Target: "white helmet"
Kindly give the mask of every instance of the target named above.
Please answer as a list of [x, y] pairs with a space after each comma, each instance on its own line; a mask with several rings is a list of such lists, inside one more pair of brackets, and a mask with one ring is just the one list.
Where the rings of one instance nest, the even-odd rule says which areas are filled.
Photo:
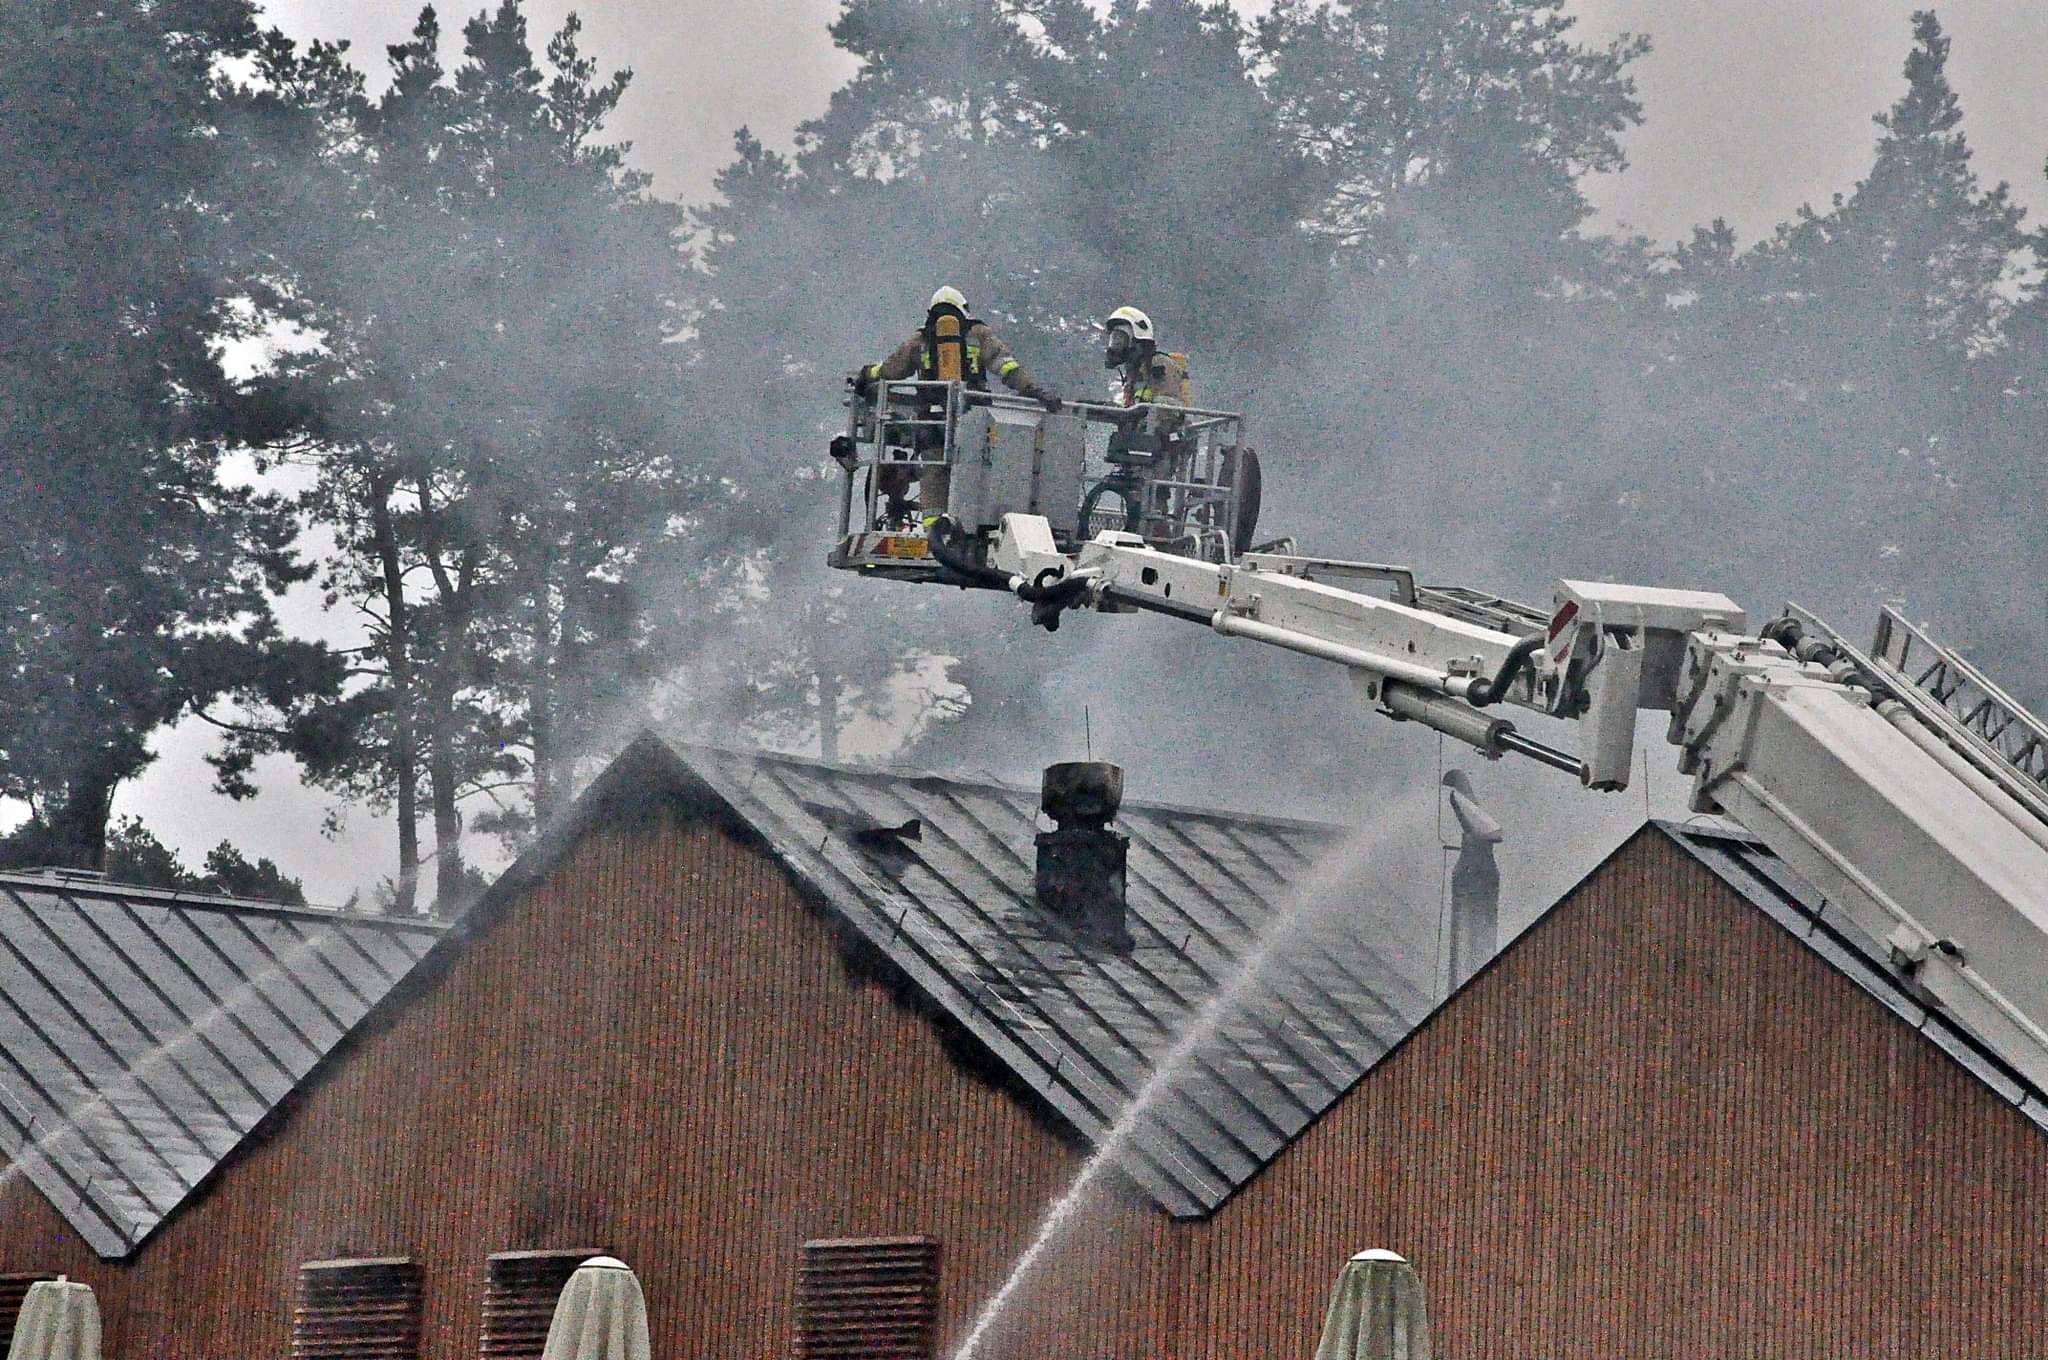
[[957, 288], [947, 285], [936, 290], [929, 301], [927, 311], [935, 310], [943, 306], [949, 306], [956, 309], [964, 315], [968, 312], [967, 299]]
[[1153, 324], [1148, 315], [1133, 306], [1123, 305], [1114, 310], [1102, 324], [1105, 331], [1120, 326], [1127, 327], [1135, 340], [1150, 341], [1155, 339]]

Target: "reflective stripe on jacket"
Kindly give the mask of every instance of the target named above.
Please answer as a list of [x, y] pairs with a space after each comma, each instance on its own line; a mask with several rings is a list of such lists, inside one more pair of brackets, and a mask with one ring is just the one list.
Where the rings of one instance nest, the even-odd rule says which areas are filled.
[[[1012, 390], [1028, 397], [1036, 396], [1040, 388], [1011, 353], [1007, 345], [984, 322], [971, 322], [964, 338], [968, 372], [966, 380], [971, 387], [987, 387], [987, 373], [991, 371]], [[927, 349], [925, 336], [920, 329], [882, 361], [867, 368], [868, 377], [888, 381], [897, 381], [928, 373], [934, 368], [934, 361]]]

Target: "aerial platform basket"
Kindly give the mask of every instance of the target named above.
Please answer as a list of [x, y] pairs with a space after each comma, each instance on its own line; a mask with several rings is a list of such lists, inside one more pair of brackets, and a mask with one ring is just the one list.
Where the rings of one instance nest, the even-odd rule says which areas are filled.
[[1218, 563], [1229, 563], [1250, 546], [1260, 495], [1259, 460], [1244, 441], [1244, 420], [1238, 413], [1146, 404], [1130, 407], [1073, 401], [1054, 413], [1022, 397], [976, 390], [962, 383], [908, 380], [878, 383], [871, 393], [850, 395], [848, 429], [833, 441], [832, 454], [844, 473], [837, 538], [828, 564], [871, 576], [964, 585], [984, 583], [946, 566], [934, 556], [929, 525], [942, 514], [959, 527], [958, 548], [986, 566], [988, 549], [1006, 513], [1043, 515], [1063, 550], [1109, 529], [1134, 534], [1161, 550]]

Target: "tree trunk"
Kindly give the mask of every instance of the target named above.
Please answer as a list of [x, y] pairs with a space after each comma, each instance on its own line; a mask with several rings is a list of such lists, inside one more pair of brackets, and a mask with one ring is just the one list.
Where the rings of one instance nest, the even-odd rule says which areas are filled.
[[441, 600], [439, 619], [441, 634], [427, 677], [429, 798], [435, 833], [436, 905], [444, 912], [459, 905], [466, 885], [460, 843], [461, 821], [457, 808], [459, 771], [456, 711], [457, 671], [466, 643], [466, 591], [457, 585], [442, 558], [431, 484], [424, 474], [417, 481], [420, 511], [427, 532], [426, 559]]
[[105, 869], [107, 832], [112, 800], [120, 778], [92, 769], [69, 783], [65, 798], [46, 813], [39, 835], [30, 840], [33, 857], [40, 862], [97, 871]]
[[459, 905], [465, 885], [464, 866], [460, 843], [461, 821], [457, 808], [458, 763], [455, 754], [454, 684], [449, 674], [450, 660], [444, 655], [431, 671], [428, 686], [428, 759], [429, 792], [435, 839], [436, 905], [445, 910]]
[[415, 697], [411, 664], [410, 617], [404, 596], [402, 562], [389, 504], [392, 480], [380, 477], [372, 482], [370, 501], [388, 619], [385, 645], [387, 677], [393, 696], [393, 733], [391, 759], [395, 784], [399, 855], [395, 909], [408, 914], [416, 909], [419, 868], [418, 788], [419, 764], [414, 718]]

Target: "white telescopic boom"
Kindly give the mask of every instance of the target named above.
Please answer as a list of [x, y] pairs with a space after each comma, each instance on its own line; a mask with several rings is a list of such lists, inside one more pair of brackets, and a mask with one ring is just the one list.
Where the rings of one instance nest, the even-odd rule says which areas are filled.
[[[1447, 613], [1308, 578], [1317, 568], [1340, 579], [1410, 579], [1399, 570], [1258, 554], [1224, 565], [1158, 552], [1130, 534], [1106, 533], [1065, 555], [1041, 517], [1005, 515], [994, 558], [1009, 585], [1052, 626], [1063, 608], [1147, 609], [1348, 667], [1390, 716], [1421, 722], [1495, 757], [1513, 751], [1574, 772], [1591, 788], [1625, 786], [1639, 709], [1668, 710], [1682, 770], [1695, 774], [1694, 809], [1724, 815], [1754, 834], [1825, 897], [1822, 914], [1864, 935], [1927, 1005], [1944, 1008], [2020, 1075], [2048, 1089], [2048, 823], [2034, 812], [2043, 782], [1913, 689], [1908, 678], [1841, 643], [1801, 639], [1787, 618], [1750, 637], [1743, 612], [1723, 595], [1577, 581], [1559, 582], [1556, 612], [1546, 630], [1522, 637]], [[1529, 740], [1487, 709], [1498, 700], [1580, 721], [1585, 753], [1576, 757]], [[1995, 692], [2031, 730], [2048, 730]]]

